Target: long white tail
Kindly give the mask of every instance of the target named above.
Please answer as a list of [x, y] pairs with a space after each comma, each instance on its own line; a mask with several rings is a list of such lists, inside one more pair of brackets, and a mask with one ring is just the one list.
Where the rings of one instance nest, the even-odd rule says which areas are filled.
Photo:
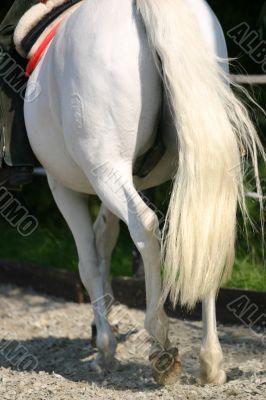
[[163, 299], [169, 292], [174, 305], [179, 299], [183, 305], [192, 306], [211, 292], [217, 291], [222, 281], [230, 276], [234, 260], [234, 256], [237, 202], [246, 214], [243, 183], [243, 152], [249, 153], [253, 165], [258, 189], [260, 193], [257, 157], [259, 151], [266, 158], [262, 146], [246, 109], [233, 93], [226, 75], [206, 43], [196, 18], [185, 0], [137, 0], [137, 5], [145, 25], [148, 37], [156, 59], [161, 68], [165, 87], [169, 98], [178, 135], [178, 169], [174, 182], [167, 218], [163, 245], [164, 265]]

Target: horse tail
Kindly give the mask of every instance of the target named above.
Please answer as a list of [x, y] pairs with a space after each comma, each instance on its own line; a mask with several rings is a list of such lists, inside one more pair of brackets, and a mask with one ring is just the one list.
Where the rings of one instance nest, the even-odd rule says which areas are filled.
[[249, 154], [252, 164], [258, 192], [262, 200], [258, 166], [258, 154], [262, 154], [265, 161], [265, 154], [247, 110], [231, 89], [229, 78], [206, 43], [196, 17], [185, 0], [137, 0], [137, 6], [143, 20], [154, 56], [160, 70], [170, 105], [177, 133], [177, 149], [178, 169], [174, 179], [171, 197], [164, 230], [162, 247], [164, 271], [163, 280], [163, 300], [169, 294], [174, 305], [178, 301], [190, 308], [212, 292], [217, 292], [223, 280], [227, 279], [231, 274], [234, 258], [237, 203], [247, 217], [247, 209], [245, 204], [244, 183], [243, 154]]

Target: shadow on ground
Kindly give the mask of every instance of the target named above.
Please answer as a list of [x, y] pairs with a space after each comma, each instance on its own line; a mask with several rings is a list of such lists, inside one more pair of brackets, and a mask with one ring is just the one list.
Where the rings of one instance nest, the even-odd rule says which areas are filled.
[[[158, 389], [158, 385], [152, 382], [150, 367], [144, 364], [127, 360], [123, 362], [120, 361], [115, 371], [110, 371], [100, 375], [91, 369], [91, 362], [95, 357], [96, 351], [91, 345], [89, 340], [49, 337], [47, 338], [34, 338], [30, 340], [21, 341], [15, 340], [0, 340], [0, 367], [9, 368], [15, 371], [19, 371], [44, 372], [61, 376], [66, 379], [75, 382], [83, 381], [90, 383], [94, 382], [99, 385], [112, 386], [113, 389], [121, 390], [132, 389], [152, 390]], [[126, 335], [121, 335], [117, 342], [126, 340]]]

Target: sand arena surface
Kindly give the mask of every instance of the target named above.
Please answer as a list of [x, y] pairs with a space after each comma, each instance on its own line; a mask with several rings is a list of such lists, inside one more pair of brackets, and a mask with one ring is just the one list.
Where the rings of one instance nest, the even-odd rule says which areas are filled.
[[90, 325], [92, 318], [92, 310], [90, 305], [80, 305], [54, 298], [37, 294], [33, 291], [9, 286], [0, 286], [0, 400], [69, 400], [96, 399], [115, 400], [127, 399], [131, 400], [146, 399], [180, 399], [184, 400], [217, 399], [266, 400], [266, 363], [265, 346], [256, 334], [243, 326], [219, 327], [220, 340], [224, 351], [226, 369], [228, 376], [228, 383], [222, 386], [200, 386], [197, 376], [199, 365], [198, 358], [201, 334], [201, 322], [170, 320], [170, 332], [173, 343], [178, 345], [183, 365], [183, 372], [180, 383], [169, 387], [161, 387], [152, 382], [149, 364], [145, 352], [147, 348], [146, 335], [143, 331], [144, 312], [130, 309], [124, 306], [116, 306], [113, 316], [113, 323], [123, 315], [123, 319], [119, 324], [118, 348], [117, 355], [119, 365], [117, 370], [100, 376], [90, 370], [90, 362], [95, 356], [95, 351], [90, 344]]

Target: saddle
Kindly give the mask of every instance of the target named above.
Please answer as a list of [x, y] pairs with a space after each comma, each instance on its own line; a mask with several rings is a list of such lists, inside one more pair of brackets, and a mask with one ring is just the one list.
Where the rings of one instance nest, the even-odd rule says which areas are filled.
[[[26, 70], [26, 76], [30, 76], [41, 59], [49, 45], [53, 39], [61, 22], [79, 7], [83, 0], [40, 0], [40, 2], [29, 9], [20, 20], [14, 32], [14, 43], [17, 51], [22, 57], [30, 60]], [[152, 147], [144, 154], [137, 158], [134, 165], [133, 174], [140, 177], [144, 177], [150, 173], [164, 155], [165, 151], [165, 147], [161, 135], [158, 129], [158, 134]]]
[[64, 18], [72, 13], [80, 4], [82, 0], [41, 0], [41, 2], [31, 7], [23, 16], [20, 20], [14, 32], [14, 42], [17, 52], [24, 58], [31, 59], [41, 44], [51, 32], [56, 33], [56, 28]]

